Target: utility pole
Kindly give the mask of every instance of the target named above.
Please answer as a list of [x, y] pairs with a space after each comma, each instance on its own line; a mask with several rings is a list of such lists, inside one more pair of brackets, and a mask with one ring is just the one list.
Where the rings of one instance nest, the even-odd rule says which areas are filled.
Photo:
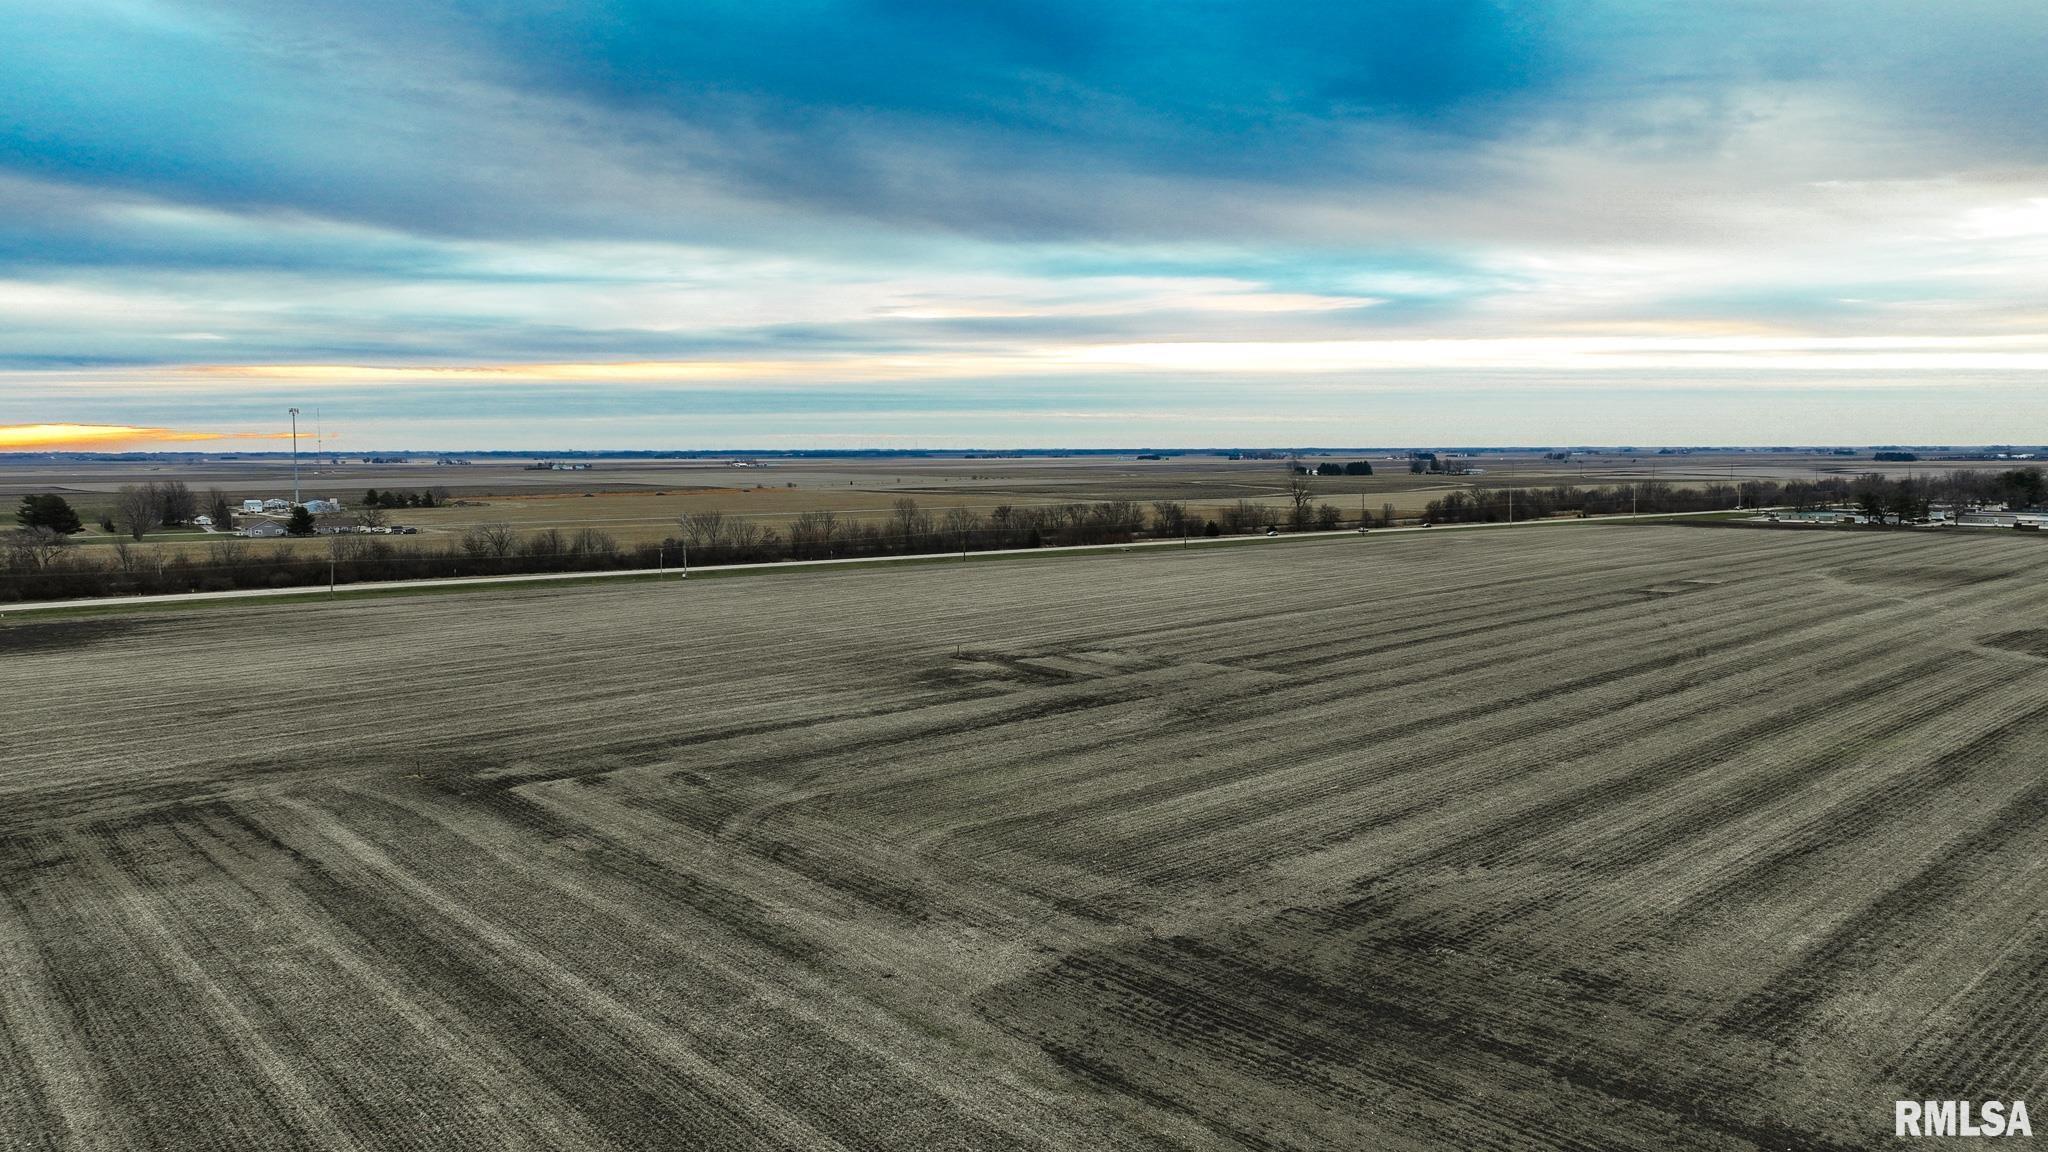
[[300, 492], [298, 449], [296, 420], [300, 410], [293, 406], [289, 411], [291, 419], [292, 455], [293, 503], [296, 507], [301, 501]]

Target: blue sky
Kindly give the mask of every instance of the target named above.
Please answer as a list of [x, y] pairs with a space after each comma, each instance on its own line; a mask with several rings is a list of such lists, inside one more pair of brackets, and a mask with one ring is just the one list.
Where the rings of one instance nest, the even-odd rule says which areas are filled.
[[285, 406], [316, 408], [342, 446], [602, 447], [2012, 441], [2048, 418], [2048, 80], [2048, 9], [2036, 3], [1310, 3], [387, 3], [316, 6], [239, 0], [0, 0], [0, 445], [189, 443], [277, 431]]

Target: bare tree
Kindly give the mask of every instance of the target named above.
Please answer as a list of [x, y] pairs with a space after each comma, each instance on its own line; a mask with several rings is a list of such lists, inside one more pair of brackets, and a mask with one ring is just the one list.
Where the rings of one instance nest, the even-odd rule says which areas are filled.
[[1240, 500], [1223, 510], [1221, 517], [1223, 530], [1230, 532], [1238, 532], [1259, 530], [1270, 525], [1274, 519], [1273, 509], [1249, 500]]
[[28, 570], [41, 570], [49, 566], [61, 554], [66, 542], [64, 536], [43, 525], [10, 531], [0, 536], [5, 548], [10, 567]]
[[764, 534], [760, 524], [735, 517], [725, 530], [726, 546], [732, 551], [743, 554], [752, 550], [761, 544]]
[[1095, 522], [1099, 525], [1104, 539], [1116, 541], [1126, 540], [1144, 530], [1146, 516], [1141, 506], [1134, 501], [1124, 500], [1109, 500], [1096, 505], [1092, 511]]
[[678, 524], [688, 545], [705, 553], [707, 558], [725, 544], [729, 529], [725, 513], [716, 510], [691, 514], [687, 513], [678, 517]]
[[972, 510], [960, 506], [947, 509], [941, 523], [942, 536], [949, 547], [958, 546], [964, 551], [972, 537], [981, 530], [983, 522], [981, 516]]
[[207, 549], [207, 561], [209, 566], [230, 570], [239, 569], [249, 560], [250, 548], [245, 540], [232, 537], [209, 543]]
[[833, 553], [839, 529], [836, 515], [830, 512], [805, 512], [798, 515], [789, 525], [790, 555], [797, 559], [829, 558]]
[[501, 522], [474, 525], [461, 536], [460, 545], [465, 553], [474, 557], [490, 557], [503, 558], [512, 554], [517, 542], [516, 533], [509, 524]]
[[114, 544], [115, 566], [124, 576], [161, 576], [168, 564], [168, 558], [161, 549], [136, 549], [126, 540], [117, 540]]
[[519, 550], [522, 554], [537, 557], [550, 557], [557, 556], [567, 551], [567, 541], [558, 529], [550, 527], [542, 531], [529, 535], [522, 544]]
[[918, 531], [921, 520], [927, 519], [919, 510], [917, 502], [908, 496], [896, 499], [892, 504], [892, 518], [905, 549], [910, 550], [914, 548], [920, 535]]
[[113, 517], [118, 528], [138, 542], [159, 524], [161, 518], [156, 487], [153, 483], [141, 486], [122, 486], [116, 494]]
[[1313, 486], [1306, 475], [1290, 475], [1288, 490], [1288, 495], [1291, 501], [1290, 526], [1298, 530], [1307, 527], [1311, 518], [1311, 508], [1313, 501]]

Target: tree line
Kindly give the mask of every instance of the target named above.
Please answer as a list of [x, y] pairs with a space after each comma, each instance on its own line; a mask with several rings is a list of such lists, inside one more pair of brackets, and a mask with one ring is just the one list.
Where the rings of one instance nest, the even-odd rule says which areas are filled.
[[[1244, 500], [1207, 519], [1179, 501], [1073, 503], [1043, 507], [999, 506], [986, 514], [966, 508], [930, 509], [907, 497], [895, 501], [886, 520], [852, 520], [828, 511], [799, 514], [782, 530], [718, 511], [689, 514], [662, 542], [623, 547], [598, 530], [522, 532], [507, 523], [475, 524], [445, 546], [351, 535], [334, 536], [311, 548], [289, 544], [259, 547], [239, 538], [222, 537], [195, 551], [143, 550], [122, 539], [101, 556], [62, 546], [61, 535], [10, 533], [0, 554], [0, 601], [293, 587], [409, 579], [671, 567], [692, 564], [749, 563], [1122, 543], [1145, 537], [1174, 538], [1261, 531], [1281, 521], [1281, 511]], [[1307, 519], [1310, 527], [1336, 524], [1337, 510], [1326, 505]]]
[[1879, 473], [1789, 481], [1753, 480], [1682, 487], [1655, 480], [1587, 488], [1570, 485], [1518, 488], [1481, 485], [1447, 495], [1426, 505], [1424, 519], [1434, 523], [1499, 522], [1567, 515], [1603, 515], [1714, 511], [1744, 508], [1785, 507], [1800, 511], [1847, 506], [1875, 519], [1925, 520], [1935, 502], [1965, 510], [1997, 505], [2013, 508], [2034, 508], [2048, 501], [2048, 473], [2031, 466], [2004, 471], [1956, 470], [1929, 477], [1888, 477]]
[[[262, 548], [232, 536], [213, 539], [197, 552], [135, 548], [125, 539], [93, 556], [65, 542], [79, 527], [76, 514], [60, 496], [27, 496], [17, 511], [18, 529], [0, 535], [0, 601], [270, 588], [410, 579], [673, 567], [683, 564], [753, 563], [1125, 543], [1142, 538], [1171, 539], [1396, 524], [1393, 506], [1350, 514], [1315, 498], [1307, 477], [1292, 477], [1284, 506], [1241, 499], [1206, 518], [1182, 501], [1069, 503], [1050, 506], [928, 509], [909, 497], [898, 498], [883, 520], [853, 520], [829, 511], [800, 513], [782, 530], [718, 511], [689, 514], [662, 542], [623, 547], [599, 530], [521, 532], [505, 522], [473, 525], [446, 545], [341, 534], [311, 548], [289, 544]], [[2037, 467], [2000, 472], [1955, 472], [1933, 479], [1868, 476], [1679, 487], [1657, 481], [1603, 487], [1481, 488], [1431, 501], [1424, 519], [1438, 523], [1508, 520], [1510, 499], [1516, 520], [1568, 514], [1656, 513], [1773, 505], [1800, 508], [1846, 505], [1910, 520], [1924, 517], [1929, 501], [2033, 507], [2048, 499], [2048, 480]], [[176, 481], [137, 487], [136, 507], [114, 513], [160, 526], [186, 506]], [[225, 506], [228, 500], [216, 491], [203, 499]]]

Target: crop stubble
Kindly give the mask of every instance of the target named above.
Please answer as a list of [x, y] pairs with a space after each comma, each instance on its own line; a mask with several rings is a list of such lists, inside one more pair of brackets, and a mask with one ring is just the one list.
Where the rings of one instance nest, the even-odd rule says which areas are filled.
[[2048, 859], [2048, 684], [2033, 541], [1659, 528], [1571, 528], [1226, 550], [237, 610], [0, 627], [0, 682], [18, 731], [0, 756], [0, 1131], [9, 1147], [1407, 1148], [1859, 1147], [1887, 1134], [1893, 1097], [2026, 1096], [2048, 1077], [2042, 863]]

